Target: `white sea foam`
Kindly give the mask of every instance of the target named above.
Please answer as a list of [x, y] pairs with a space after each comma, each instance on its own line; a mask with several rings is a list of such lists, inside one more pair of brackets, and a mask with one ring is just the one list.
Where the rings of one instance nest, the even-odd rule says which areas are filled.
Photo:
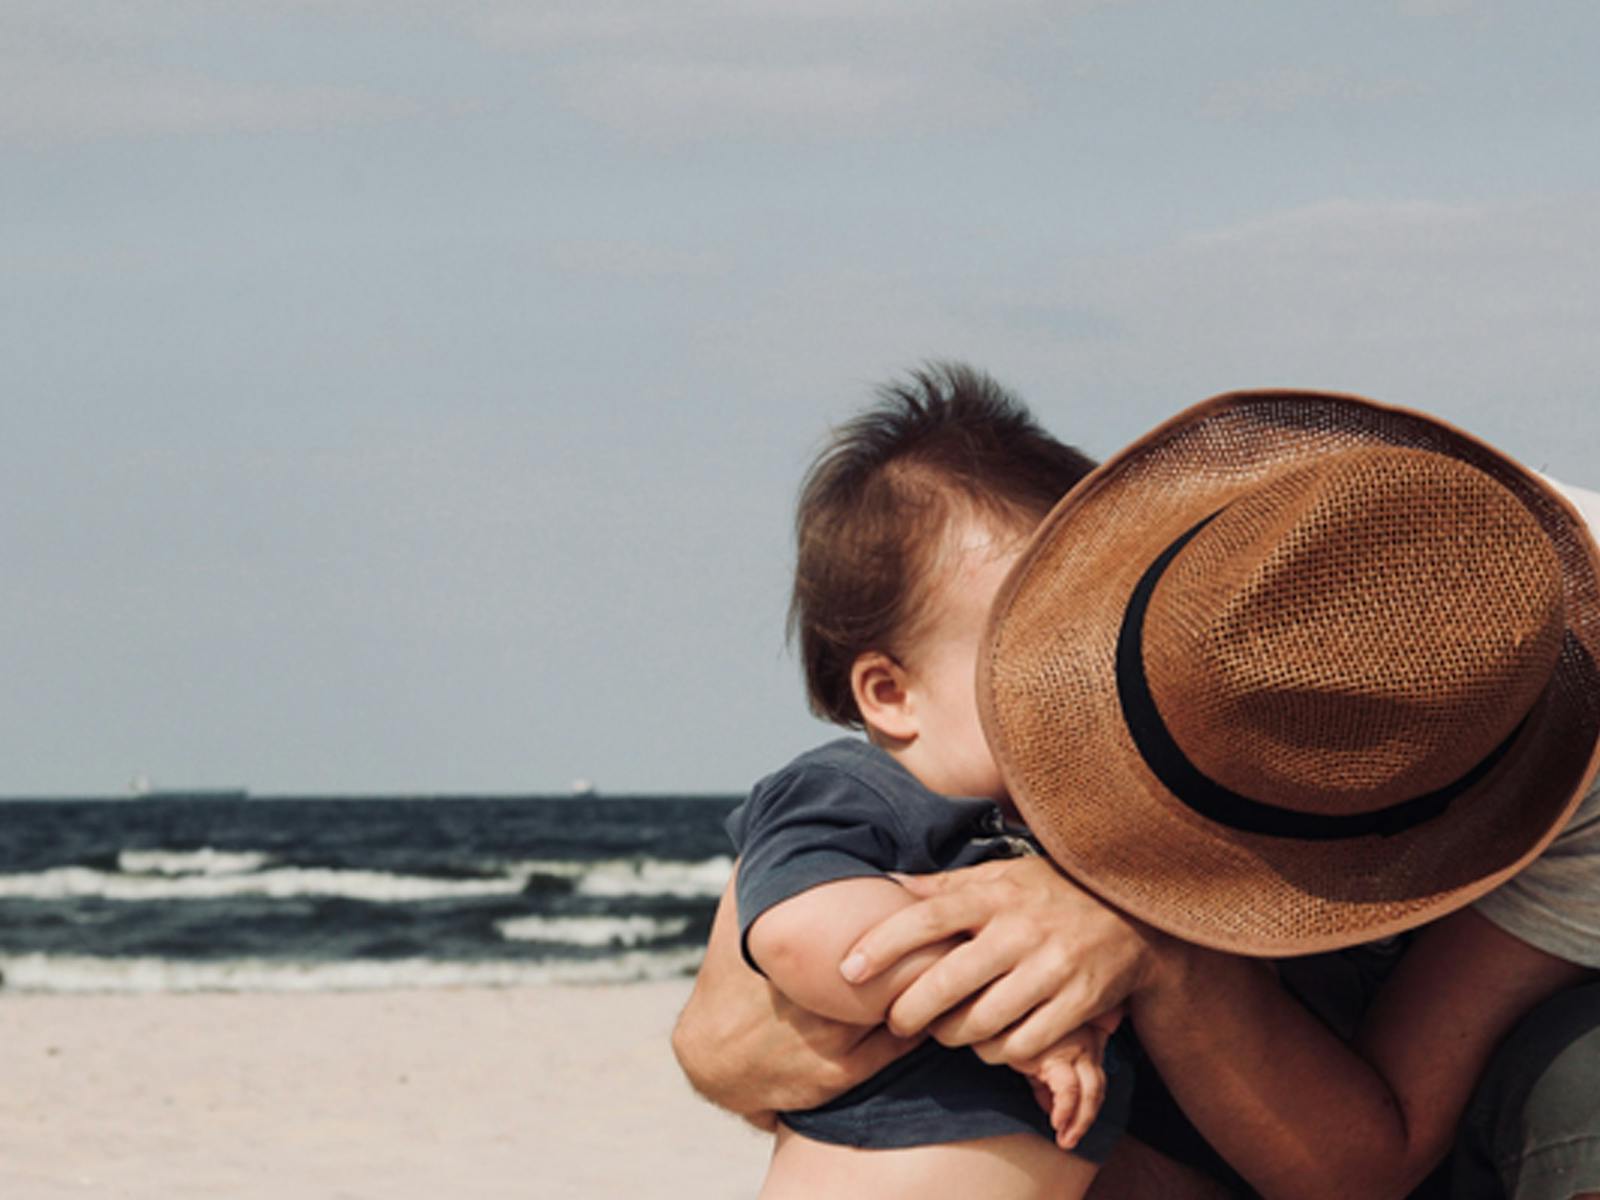
[[550, 984], [624, 983], [684, 976], [697, 968], [702, 950], [688, 947], [657, 953], [633, 951], [598, 961], [543, 963], [515, 962], [461, 962], [419, 959], [317, 963], [243, 959], [208, 962], [189, 962], [150, 958], [106, 958], [35, 954], [0, 957], [5, 990], [53, 993], [274, 992], [357, 991], [459, 987], [507, 987]]
[[688, 917], [658, 918], [643, 916], [612, 917], [607, 916], [551, 917], [533, 915], [498, 921], [495, 926], [505, 940], [572, 945], [585, 947], [634, 946], [677, 936], [689, 927]]
[[280, 868], [244, 874], [128, 875], [80, 867], [62, 867], [34, 873], [0, 876], [0, 898], [47, 900], [97, 898], [121, 901], [200, 900], [256, 895], [282, 899], [310, 896], [328, 896], [382, 903], [396, 903], [518, 894], [526, 884], [526, 876], [504, 876], [482, 879], [453, 879], [398, 875], [382, 872], [320, 868]]
[[578, 878], [576, 889], [580, 894], [609, 897], [632, 896], [714, 897], [721, 894], [732, 872], [732, 859], [726, 855], [697, 862], [678, 862], [649, 859], [637, 860], [609, 860], [585, 864], [586, 868]]
[[268, 867], [272, 857], [262, 852], [201, 850], [196, 851], [126, 850], [118, 855], [118, 872], [82, 866], [57, 867], [38, 872], [0, 875], [0, 899], [54, 900], [92, 898], [120, 901], [206, 900], [250, 896], [284, 899], [313, 896], [338, 897], [377, 903], [397, 903], [514, 895], [524, 891], [535, 875], [569, 880], [576, 893], [600, 897], [668, 896], [676, 899], [719, 896], [732, 870], [732, 860], [726, 856], [695, 862], [624, 859], [590, 861], [529, 861], [505, 864], [496, 874], [480, 878], [449, 878], [362, 870], [282, 866]]
[[256, 871], [272, 860], [267, 853], [248, 851], [222, 851], [207, 846], [196, 850], [183, 851], [160, 849], [119, 851], [117, 862], [119, 870], [129, 875], [202, 876], [237, 875]]

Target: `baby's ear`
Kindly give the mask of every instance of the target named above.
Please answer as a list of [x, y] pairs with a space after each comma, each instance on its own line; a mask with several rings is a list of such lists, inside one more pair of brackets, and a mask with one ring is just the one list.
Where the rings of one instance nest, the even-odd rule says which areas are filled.
[[908, 688], [906, 670], [892, 656], [880, 651], [867, 651], [859, 655], [851, 666], [851, 682], [853, 695], [864, 722], [870, 731], [894, 742], [910, 742], [916, 738], [918, 729]]

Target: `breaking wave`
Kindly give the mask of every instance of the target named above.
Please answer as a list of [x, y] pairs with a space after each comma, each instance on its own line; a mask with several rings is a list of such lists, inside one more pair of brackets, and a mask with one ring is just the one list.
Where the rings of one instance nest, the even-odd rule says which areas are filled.
[[63, 866], [36, 872], [0, 876], [0, 899], [56, 900], [90, 898], [130, 902], [204, 900], [249, 896], [289, 899], [300, 897], [334, 897], [378, 903], [399, 903], [516, 895], [551, 880], [583, 896], [713, 898], [719, 895], [731, 872], [732, 861], [725, 857], [689, 863], [645, 859], [584, 862], [523, 862], [482, 877], [457, 878], [323, 867], [266, 866], [272, 859], [264, 853], [203, 851], [121, 851], [116, 872], [85, 866]]
[[539, 942], [589, 947], [632, 946], [675, 938], [685, 933], [691, 923], [687, 917], [660, 918], [640, 916], [594, 916], [552, 917], [534, 915], [502, 920], [495, 927], [507, 941]]

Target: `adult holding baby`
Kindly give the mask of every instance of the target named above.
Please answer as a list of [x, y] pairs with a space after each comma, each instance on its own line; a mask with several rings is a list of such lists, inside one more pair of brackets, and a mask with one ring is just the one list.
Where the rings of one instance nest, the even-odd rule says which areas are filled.
[[[970, 937], [910, 985], [891, 1008], [891, 1027], [975, 1047], [990, 1061], [1019, 1062], [1094, 1015], [1124, 1002], [1147, 1055], [1194, 1129], [1264, 1196], [1406, 1196], [1457, 1142], [1455, 1194], [1562, 1200], [1600, 1190], [1600, 792], [1591, 791], [1600, 734], [1600, 561], [1583, 513], [1546, 481], [1442, 422], [1349, 397], [1304, 393], [1246, 393], [1215, 399], [1178, 416], [1108, 462], [1056, 507], [999, 593], [978, 682], [986, 729], [1015, 803], [1070, 880], [1040, 862], [1012, 861], [908, 884], [927, 899], [868, 933], [841, 968], [863, 981], [916, 947], [963, 932]], [[893, 1051], [881, 1036], [850, 1052], [828, 1045], [826, 1027], [770, 1020], [716, 938], [675, 1044], [700, 1088], [737, 1111], [789, 1103], [783, 1091]], [[751, 1089], [758, 1058], [778, 1046], [794, 1071]]]

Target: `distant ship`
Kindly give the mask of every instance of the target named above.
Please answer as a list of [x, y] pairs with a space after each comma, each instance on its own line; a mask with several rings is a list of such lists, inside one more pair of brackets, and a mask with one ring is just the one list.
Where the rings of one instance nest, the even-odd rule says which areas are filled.
[[147, 776], [140, 774], [129, 783], [128, 792], [131, 797], [137, 799], [172, 800], [197, 800], [238, 801], [247, 799], [249, 795], [248, 789], [240, 787], [212, 787], [164, 788], [155, 786]]
[[596, 786], [591, 780], [584, 778], [574, 779], [571, 785], [571, 795], [578, 798], [591, 797], [597, 794]]

